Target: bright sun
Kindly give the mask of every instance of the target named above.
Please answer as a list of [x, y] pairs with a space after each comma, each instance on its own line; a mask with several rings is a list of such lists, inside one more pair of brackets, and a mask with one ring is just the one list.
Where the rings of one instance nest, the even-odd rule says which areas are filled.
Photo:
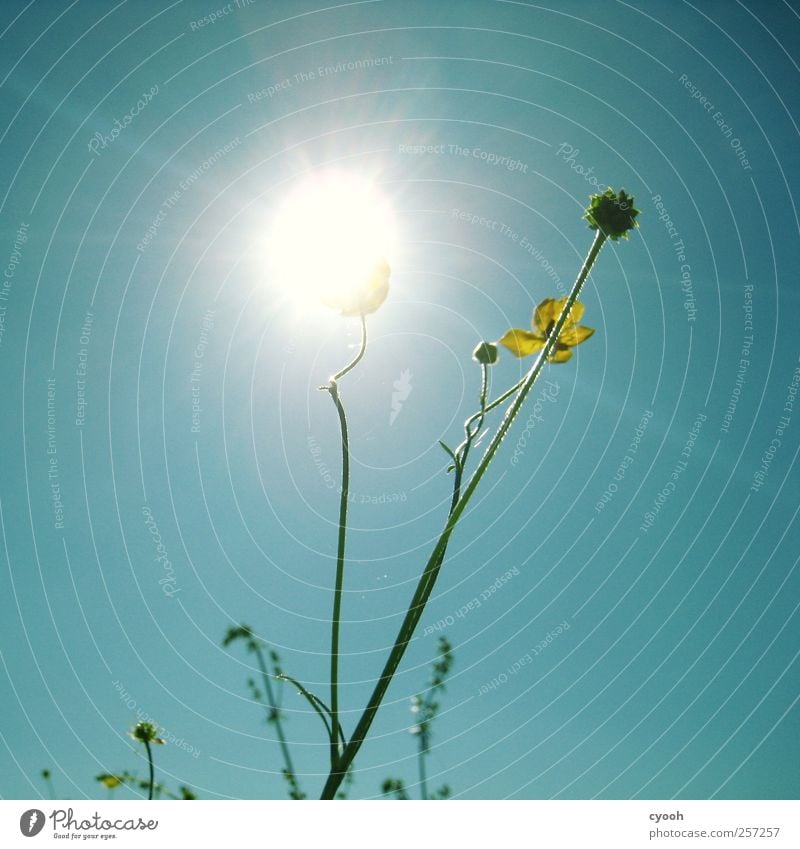
[[275, 283], [301, 305], [312, 306], [322, 301], [328, 303], [351, 298], [371, 275], [378, 264], [394, 256], [395, 230], [393, 217], [388, 204], [374, 185], [362, 177], [341, 172], [328, 172], [307, 178], [290, 193], [277, 212], [269, 241], [270, 262]]

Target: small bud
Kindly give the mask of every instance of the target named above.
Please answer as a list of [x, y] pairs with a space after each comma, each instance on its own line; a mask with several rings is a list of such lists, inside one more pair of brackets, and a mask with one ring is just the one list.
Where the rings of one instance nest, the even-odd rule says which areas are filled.
[[584, 217], [589, 223], [590, 229], [600, 229], [606, 237], [614, 241], [621, 237], [628, 238], [628, 231], [638, 226], [635, 219], [639, 212], [634, 206], [634, 199], [623, 190], [618, 193], [609, 188], [604, 193], [592, 195]]
[[472, 356], [478, 363], [485, 365], [491, 365], [497, 362], [498, 356], [498, 348], [494, 343], [488, 342], [482, 342], [474, 349]]
[[151, 743], [160, 745], [164, 745], [164, 740], [158, 737], [158, 729], [156, 725], [147, 721], [140, 721], [134, 728], [130, 735], [133, 739], [143, 743]]

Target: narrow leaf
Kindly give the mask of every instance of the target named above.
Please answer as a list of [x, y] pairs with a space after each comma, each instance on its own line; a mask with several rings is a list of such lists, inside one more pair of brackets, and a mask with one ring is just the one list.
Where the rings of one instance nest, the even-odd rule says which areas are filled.
[[[286, 680], [293, 684], [309, 703], [322, 720], [326, 728], [331, 743], [334, 743], [331, 721], [332, 721], [332, 712], [322, 700], [317, 696], [309, 691], [298, 681], [285, 673], [281, 673], [277, 678]], [[343, 745], [347, 742], [340, 724], [337, 723], [338, 727], [338, 731]]]

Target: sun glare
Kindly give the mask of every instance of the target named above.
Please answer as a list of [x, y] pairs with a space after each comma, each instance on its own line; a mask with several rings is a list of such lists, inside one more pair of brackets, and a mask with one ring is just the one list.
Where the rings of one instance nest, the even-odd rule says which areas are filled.
[[359, 176], [337, 172], [309, 177], [295, 188], [278, 209], [268, 243], [273, 282], [297, 303], [306, 307], [352, 300], [381, 264], [391, 259], [394, 253], [395, 229], [390, 207], [373, 183]]

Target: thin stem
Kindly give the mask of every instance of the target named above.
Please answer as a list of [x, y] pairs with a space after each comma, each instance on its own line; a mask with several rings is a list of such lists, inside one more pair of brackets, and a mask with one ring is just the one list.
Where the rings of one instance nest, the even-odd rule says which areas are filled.
[[340, 732], [338, 697], [339, 642], [343, 591], [349, 487], [350, 464], [348, 431], [345, 411], [338, 392], [338, 381], [358, 364], [364, 355], [367, 343], [366, 318], [361, 314], [361, 343], [358, 353], [350, 363], [332, 377], [327, 389], [335, 406], [339, 418], [342, 450], [342, 480], [339, 515], [336, 570], [331, 628], [330, 674], [331, 684], [331, 723], [332, 729], [330, 749], [331, 771], [336, 770], [339, 755], [339, 736], [343, 746], [346, 742]]
[[428, 800], [427, 781], [427, 776], [426, 772], [425, 759], [427, 748], [425, 738], [425, 731], [420, 732], [420, 741], [418, 759], [420, 782], [420, 794], [422, 800]]
[[262, 652], [258, 642], [254, 640], [252, 644], [262, 676], [270, 712], [269, 716], [274, 722], [276, 732], [286, 768], [287, 779], [292, 788], [299, 793], [300, 789], [281, 721], [280, 714], [271, 684], [271, 677]]
[[[465, 423], [465, 439], [455, 452], [460, 460], [460, 465], [462, 474], [465, 467], [470, 449], [474, 440], [481, 431], [488, 409], [486, 401], [488, 394], [489, 379], [488, 375], [489, 371], [488, 366], [485, 362], [482, 366], [482, 379], [479, 399], [480, 407], [479, 411], [468, 419]], [[460, 495], [460, 479], [458, 480], [459, 486], [454, 488], [454, 500], [452, 510]]]
[[366, 349], [367, 338], [366, 325], [366, 318], [363, 313], [360, 317], [361, 323], [361, 344], [358, 352], [354, 359], [338, 372], [331, 378], [331, 383], [335, 383], [356, 366], [363, 357]]
[[50, 771], [48, 770], [42, 770], [42, 777], [48, 789], [50, 796], [51, 801], [56, 799], [54, 783], [53, 783]]
[[[296, 679], [284, 673], [282, 673], [279, 677], [292, 683], [307, 700], [312, 707], [322, 720], [328, 733], [329, 739], [332, 739], [332, 731], [328, 717], [331, 713], [330, 708], [318, 697], [310, 691]], [[343, 740], [344, 736], [340, 725], [339, 728], [339, 733]]]
[[523, 376], [519, 381], [483, 408], [472, 415], [467, 421], [466, 426], [470, 425], [475, 421], [479, 419], [482, 421], [486, 414], [494, 409], [521, 388], [527, 376]]
[[338, 677], [339, 645], [346, 539], [347, 513], [349, 494], [349, 441], [347, 424], [344, 408], [339, 397], [336, 384], [332, 383], [330, 393], [339, 417], [342, 449], [342, 481], [340, 502], [336, 570], [331, 628], [331, 649], [330, 668], [331, 690], [331, 714], [333, 723], [330, 749], [331, 769], [335, 768], [339, 756], [338, 737]]
[[[449, 514], [444, 528], [426, 565], [386, 663], [369, 701], [339, 761], [338, 770], [346, 770], [361, 747], [420, 618], [438, 576], [452, 532], [520, 409], [554, 347], [572, 308], [606, 239], [602, 231], [598, 230], [592, 245], [559, 317], [536, 361], [527, 374], [516, 397], [510, 406], [463, 493]], [[321, 798], [332, 799], [340, 780], [332, 771], [323, 790]]]
[[145, 738], [143, 741], [146, 749], [149, 766], [149, 787], [148, 800], [152, 800], [154, 792], [154, 765], [151, 746], [149, 740]]

